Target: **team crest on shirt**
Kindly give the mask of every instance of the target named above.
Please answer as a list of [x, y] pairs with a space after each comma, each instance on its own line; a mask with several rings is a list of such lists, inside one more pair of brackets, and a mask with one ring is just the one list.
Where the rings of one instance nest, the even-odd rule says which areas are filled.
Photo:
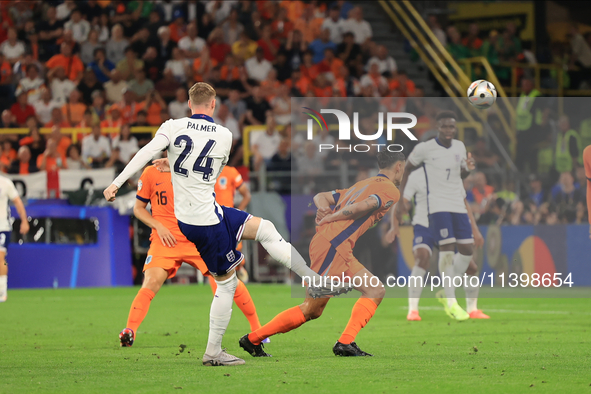
[[145, 263], [145, 265], [147, 265], [152, 261], [152, 257], [154, 256], [150, 255], [148, 256], [147, 257]]
[[447, 238], [449, 234], [449, 233], [447, 228], [443, 229], [440, 229], [440, 236], [443, 238]]
[[233, 251], [230, 251], [226, 256], [228, 261], [231, 263], [232, 262], [234, 262], [236, 257]]
[[415, 238], [415, 243], [418, 244], [422, 243], [423, 241], [423, 237], [421, 236], [419, 236]]
[[143, 186], [143, 183], [140, 179], [138, 182], [138, 191], [141, 191]]

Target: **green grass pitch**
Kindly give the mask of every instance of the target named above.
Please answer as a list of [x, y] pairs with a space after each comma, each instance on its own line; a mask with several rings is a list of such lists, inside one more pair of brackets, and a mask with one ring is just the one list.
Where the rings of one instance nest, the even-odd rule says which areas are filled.
[[[205, 368], [200, 359], [205, 349], [211, 293], [207, 286], [167, 286], [157, 295], [132, 348], [119, 348], [118, 333], [125, 326], [128, 310], [138, 288], [31, 290], [11, 290], [6, 303], [0, 305], [0, 393], [167, 393], [217, 393], [333, 392], [346, 393], [439, 392], [460, 393], [554, 392], [558, 393], [591, 392], [589, 337], [591, 318], [588, 299], [481, 299], [478, 306], [491, 315], [490, 321], [451, 322], [434, 299], [421, 300], [421, 322], [406, 322], [406, 299], [385, 299], [370, 323], [356, 338], [362, 349], [375, 354], [374, 358], [337, 358], [332, 353], [332, 347], [348, 320], [354, 299], [332, 299], [321, 318], [287, 334], [275, 336], [266, 348], [274, 358], [256, 359], [244, 353], [237, 343], [240, 336], [249, 331], [247, 321], [236, 306], [223, 343], [229, 352], [245, 358], [246, 366]], [[263, 325], [279, 312], [300, 302], [290, 296], [290, 288], [282, 285], [253, 285], [249, 286]], [[179, 345], [187, 345], [182, 353]]]

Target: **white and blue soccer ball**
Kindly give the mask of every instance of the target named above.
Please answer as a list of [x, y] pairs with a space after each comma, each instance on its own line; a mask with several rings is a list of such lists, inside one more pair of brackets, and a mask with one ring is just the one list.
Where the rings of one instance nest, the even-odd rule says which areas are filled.
[[495, 103], [497, 96], [497, 91], [495, 87], [491, 82], [484, 80], [478, 80], [471, 83], [467, 91], [467, 96], [469, 100], [470, 104], [479, 109], [486, 109], [491, 107]]

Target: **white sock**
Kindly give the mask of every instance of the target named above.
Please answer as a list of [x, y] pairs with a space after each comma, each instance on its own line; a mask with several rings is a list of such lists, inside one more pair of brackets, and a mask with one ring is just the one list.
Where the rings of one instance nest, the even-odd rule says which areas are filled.
[[454, 251], [440, 251], [439, 254], [438, 266], [441, 277], [446, 298], [447, 298], [448, 306], [452, 306], [455, 301], [456, 303], [455, 293], [455, 289], [453, 285], [453, 280], [454, 274], [453, 265]]
[[255, 238], [267, 251], [271, 257], [301, 277], [308, 277], [316, 284], [321, 284], [322, 277], [309, 268], [303, 258], [291, 244], [283, 239], [276, 229], [272, 222], [262, 218]]
[[223, 336], [230, 321], [234, 296], [238, 282], [234, 272], [231, 277], [223, 281], [216, 281], [217, 287], [211, 306], [210, 313], [210, 321], [208, 341], [205, 354], [214, 357], [218, 355], [222, 350], [221, 346]]
[[0, 298], [3, 298], [5, 295], [6, 297], [7, 289], [7, 275], [0, 275]]
[[472, 259], [472, 255], [463, 255], [459, 253], [455, 253], [453, 260], [453, 266], [455, 275], [463, 277], [463, 276], [467, 269]]
[[[479, 290], [479, 286], [473, 286], [470, 284], [470, 280], [468, 280], [464, 287], [465, 291], [467, 308], [466, 309], [467, 312], [470, 313], [478, 309], [477, 306], [477, 302]], [[470, 276], [467, 278], [469, 279], [472, 277]], [[473, 282], [476, 283], [475, 279]]]
[[[417, 279], [409, 279], [408, 295], [409, 307], [409, 313], [414, 310], [414, 311], [418, 311], [418, 306], [424, 283], [423, 283]], [[427, 271], [415, 264], [413, 268], [411, 273], [411, 277], [418, 277], [423, 278]], [[423, 286], [419, 286], [421, 283]]]

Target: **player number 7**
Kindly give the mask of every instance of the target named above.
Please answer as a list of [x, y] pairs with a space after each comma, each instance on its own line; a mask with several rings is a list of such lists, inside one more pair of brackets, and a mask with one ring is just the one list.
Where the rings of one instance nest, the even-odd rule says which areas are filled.
[[447, 180], [449, 180], [450, 175], [451, 171], [452, 170], [448, 168], [447, 170], [446, 168], [447, 174]]

